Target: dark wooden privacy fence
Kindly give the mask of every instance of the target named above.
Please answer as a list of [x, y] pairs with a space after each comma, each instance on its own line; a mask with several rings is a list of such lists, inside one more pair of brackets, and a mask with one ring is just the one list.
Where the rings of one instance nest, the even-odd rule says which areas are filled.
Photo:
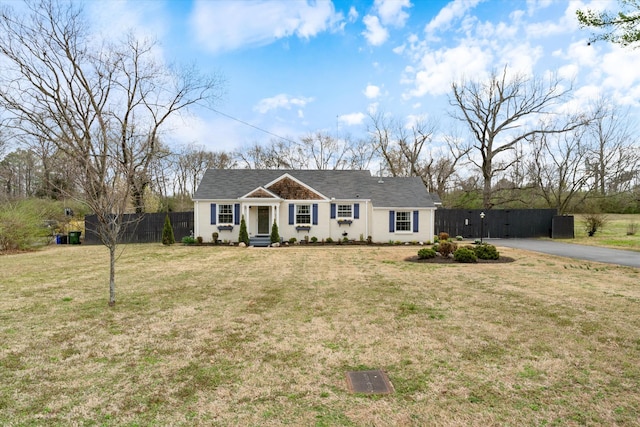
[[[459, 236], [466, 238], [480, 238], [482, 229], [483, 238], [513, 238], [552, 237], [553, 218], [557, 215], [557, 209], [500, 209], [492, 210], [438, 209], [435, 216], [435, 233], [446, 232], [452, 237]], [[480, 215], [483, 211], [485, 213], [484, 225]]]
[[[447, 232], [451, 237], [460, 236], [466, 238], [479, 239], [482, 231], [485, 238], [573, 237], [573, 217], [558, 217], [556, 209], [518, 209], [490, 210], [444, 209], [436, 209], [434, 233]], [[144, 243], [161, 242], [164, 223], [165, 213], [154, 213], [152, 214], [130, 214], [124, 215], [123, 221], [126, 225], [121, 237], [120, 243]], [[183, 237], [190, 236], [194, 228], [194, 212], [170, 212], [169, 216], [173, 227], [176, 242], [180, 242]], [[96, 231], [96, 215], [85, 216], [85, 233], [84, 242], [88, 244], [101, 244]], [[485, 212], [484, 224], [482, 224], [480, 213]]]
[[[123, 215], [122, 223], [126, 225], [121, 235], [120, 243], [150, 243], [162, 241], [162, 234], [166, 213], [148, 213], [146, 214], [129, 214]], [[183, 237], [191, 235], [194, 228], [194, 212], [170, 212], [169, 215], [173, 229], [176, 242], [180, 242]], [[102, 244], [96, 232], [97, 228], [97, 216], [88, 214], [85, 218], [85, 235], [84, 242], [87, 244]]]

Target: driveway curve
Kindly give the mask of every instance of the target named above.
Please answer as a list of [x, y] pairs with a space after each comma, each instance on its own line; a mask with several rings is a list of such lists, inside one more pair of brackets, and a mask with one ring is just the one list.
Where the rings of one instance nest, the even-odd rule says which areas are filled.
[[571, 258], [633, 267], [640, 268], [640, 252], [574, 244], [554, 241], [550, 240], [530, 239], [491, 239], [490, 242], [494, 245], [526, 250]]

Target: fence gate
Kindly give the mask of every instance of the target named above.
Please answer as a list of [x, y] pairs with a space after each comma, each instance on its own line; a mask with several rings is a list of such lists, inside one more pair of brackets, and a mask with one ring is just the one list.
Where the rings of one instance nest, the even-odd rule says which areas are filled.
[[[557, 215], [557, 209], [493, 209], [485, 210], [477, 209], [473, 210], [459, 209], [437, 209], [435, 216], [435, 233], [446, 232], [451, 236], [461, 236], [468, 239], [479, 239], [482, 233], [482, 238], [515, 238], [552, 237], [553, 218]], [[484, 211], [484, 220], [480, 217]]]

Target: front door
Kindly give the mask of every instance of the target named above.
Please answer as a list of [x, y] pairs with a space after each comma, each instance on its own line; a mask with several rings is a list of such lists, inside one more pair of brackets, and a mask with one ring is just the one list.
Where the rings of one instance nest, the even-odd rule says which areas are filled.
[[266, 206], [258, 206], [258, 234], [266, 234], [266, 235], [270, 234], [270, 207]]

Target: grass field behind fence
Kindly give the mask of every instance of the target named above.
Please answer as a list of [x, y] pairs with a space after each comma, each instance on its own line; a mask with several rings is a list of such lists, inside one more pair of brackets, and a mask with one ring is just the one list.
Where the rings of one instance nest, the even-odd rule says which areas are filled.
[[[56, 246], [33, 253], [0, 256], [0, 425], [172, 425], [269, 426], [286, 425], [345, 426], [506, 425], [518, 426], [639, 425], [640, 405], [640, 270], [500, 248], [502, 254], [515, 258], [515, 263], [431, 265], [405, 262], [405, 258], [418, 252], [416, 247], [297, 247], [266, 249], [145, 245], [124, 245], [117, 264], [117, 307], [108, 308], [108, 251], [102, 246]], [[362, 369], [383, 369], [388, 375], [396, 391], [383, 397], [348, 393], [345, 372]]]

